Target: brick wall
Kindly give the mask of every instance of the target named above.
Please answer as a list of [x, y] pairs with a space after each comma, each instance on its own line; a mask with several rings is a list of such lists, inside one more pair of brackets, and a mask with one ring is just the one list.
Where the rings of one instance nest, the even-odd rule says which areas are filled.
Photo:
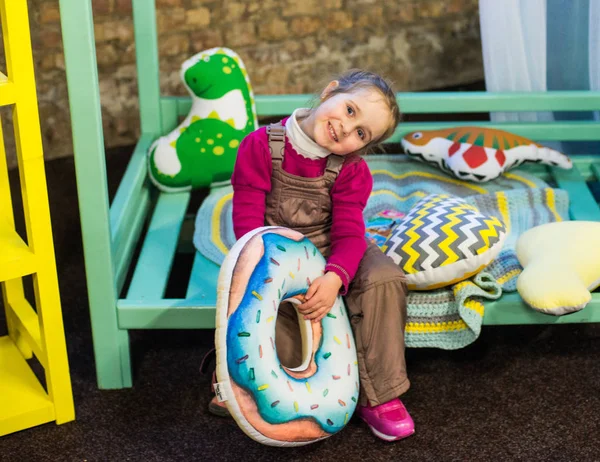
[[[317, 83], [335, 73], [351, 67], [364, 67], [380, 72], [392, 80], [399, 91], [432, 89], [476, 81], [483, 78], [477, 0], [156, 0], [161, 62], [161, 88], [166, 94], [186, 94], [179, 80], [179, 65], [194, 53], [216, 46], [227, 46], [238, 52], [247, 66], [256, 94], [273, 93], [315, 92]], [[137, 91], [132, 21], [131, 0], [92, 0], [95, 20], [95, 32], [106, 145], [115, 146], [134, 143], [138, 136]], [[58, 0], [28, 0], [44, 143], [47, 158], [69, 155], [72, 149], [58, 6]]]

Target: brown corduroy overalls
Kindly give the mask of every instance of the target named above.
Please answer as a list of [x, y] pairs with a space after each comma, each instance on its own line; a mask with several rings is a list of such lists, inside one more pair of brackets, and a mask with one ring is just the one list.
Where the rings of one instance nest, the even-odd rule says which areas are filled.
[[[404, 332], [406, 319], [406, 280], [400, 268], [375, 245], [370, 243], [361, 261], [357, 272], [349, 287], [345, 300], [356, 342], [361, 389], [359, 404], [372, 406], [384, 403], [404, 393], [410, 386], [406, 373]], [[285, 226], [300, 232], [309, 238], [326, 258], [330, 252], [330, 233], [332, 221], [332, 206], [330, 192], [344, 161], [343, 156], [329, 155], [324, 176], [316, 178], [305, 178], [289, 174], [282, 169], [285, 134], [285, 128], [279, 123], [270, 126], [268, 130], [273, 169], [271, 181], [271, 190], [266, 199], [265, 225]], [[277, 318], [276, 335], [277, 350], [281, 362], [288, 367], [299, 366], [302, 361], [301, 339], [297, 315], [291, 304], [282, 304]]]

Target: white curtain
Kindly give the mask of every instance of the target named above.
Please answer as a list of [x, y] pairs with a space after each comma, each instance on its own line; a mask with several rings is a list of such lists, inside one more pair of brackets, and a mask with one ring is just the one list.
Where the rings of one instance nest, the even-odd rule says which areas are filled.
[[[486, 87], [489, 92], [518, 91], [547, 91], [546, 68], [546, 57], [547, 43], [546, 39], [547, 9], [546, 0], [479, 0], [481, 36]], [[538, 121], [553, 120], [552, 113], [495, 113], [491, 115], [493, 121]]]
[[[600, 0], [591, 0], [590, 4], [589, 25], [589, 72], [590, 88], [593, 90], [600, 91]], [[600, 111], [596, 111], [594, 114], [595, 120], [600, 120]]]
[[[479, 0], [480, 19], [486, 88], [489, 92], [565, 90], [600, 90], [600, 0]], [[565, 120], [600, 120], [600, 111], [592, 112], [495, 113], [490, 115], [493, 121], [538, 121]], [[600, 142], [554, 142], [547, 144], [568, 154], [600, 152]]]

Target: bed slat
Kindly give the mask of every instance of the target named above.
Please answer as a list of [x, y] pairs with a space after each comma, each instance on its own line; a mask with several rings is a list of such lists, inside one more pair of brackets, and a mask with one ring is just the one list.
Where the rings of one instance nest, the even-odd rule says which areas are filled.
[[216, 305], [216, 290], [220, 267], [213, 262], [204, 257], [200, 252], [196, 252], [186, 295], [186, 299], [202, 302], [202, 305], [208, 305], [212, 306]]
[[565, 316], [556, 316], [543, 314], [534, 310], [524, 303], [517, 292], [504, 294], [500, 300], [495, 302], [486, 302], [485, 306], [484, 321], [484, 325], [521, 325], [544, 324], [556, 324], [579, 323], [600, 322], [600, 294], [593, 294], [593, 297], [589, 304], [582, 310]]
[[[397, 93], [397, 98], [403, 113], [407, 114], [466, 113], [488, 112], [573, 111], [595, 111], [600, 110], [600, 91], [553, 91], [551, 92], [508, 92], [504, 93], [482, 92], [439, 92]], [[281, 95], [256, 95], [256, 102], [257, 111], [260, 116], [272, 116], [289, 114], [299, 107], [308, 107], [314, 98], [312, 94], [301, 94]], [[164, 97], [178, 100], [179, 115], [187, 115], [191, 107], [191, 97]]]
[[[195, 301], [187, 299], [147, 299], [143, 305], [127, 299], [118, 301], [120, 329], [209, 329], [215, 327], [215, 306], [198, 305]], [[544, 324], [563, 324], [600, 322], [600, 294], [595, 293], [589, 304], [581, 311], [565, 316], [555, 316], [543, 314], [532, 309], [524, 304], [516, 292], [504, 295], [500, 300], [485, 304], [484, 325], [521, 325]]]
[[570, 171], [557, 168], [552, 168], [552, 173], [559, 187], [567, 191], [569, 196], [569, 201], [571, 218], [575, 220], [579, 220], [600, 221], [600, 210], [592, 194], [578, 168], [575, 163]]
[[181, 227], [190, 198], [190, 192], [161, 194], [157, 202], [141, 251], [127, 296], [131, 300], [150, 300], [163, 297], [173, 261]]

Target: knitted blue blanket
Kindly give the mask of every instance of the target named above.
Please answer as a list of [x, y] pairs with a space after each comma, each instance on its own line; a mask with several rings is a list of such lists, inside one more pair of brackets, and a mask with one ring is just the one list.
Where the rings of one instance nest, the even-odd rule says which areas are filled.
[[[506, 174], [492, 182], [477, 184], [456, 180], [428, 165], [414, 162], [401, 155], [368, 156], [367, 161], [374, 178], [373, 191], [364, 213], [365, 222], [385, 210], [394, 210], [405, 213], [422, 198], [430, 194], [450, 194], [462, 197], [485, 214], [497, 216], [507, 226], [508, 234], [503, 249], [494, 261], [475, 277], [446, 288], [423, 292], [410, 292], [408, 298], [408, 316], [405, 341], [408, 347], [430, 347], [446, 349], [462, 348], [476, 340], [480, 333], [485, 307], [483, 300], [496, 300], [506, 291], [516, 291], [516, 280], [522, 269], [515, 254], [517, 237], [529, 228], [550, 222], [568, 219], [568, 196], [566, 191], [554, 189], [537, 177], [518, 171]], [[206, 258], [220, 264], [235, 241], [231, 216], [232, 189], [230, 185], [213, 189], [198, 211], [194, 237], [194, 245]]]

